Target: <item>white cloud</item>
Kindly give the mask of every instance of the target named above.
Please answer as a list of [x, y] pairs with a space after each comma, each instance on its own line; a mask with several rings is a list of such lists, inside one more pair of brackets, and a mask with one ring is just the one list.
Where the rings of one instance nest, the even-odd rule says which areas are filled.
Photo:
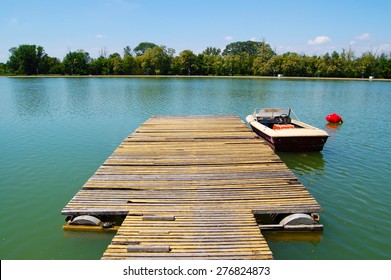
[[254, 41], [256, 41], [256, 37], [252, 37], [251, 39], [250, 37], [250, 41], [256, 42]]
[[12, 27], [12, 28], [20, 26], [19, 25], [19, 19], [15, 18], [12, 18], [8, 20], [8, 26]]
[[104, 38], [104, 36], [100, 34], [98, 34], [97, 33], [96, 38], [100, 39]]
[[14, 26], [18, 25], [18, 19], [17, 18], [13, 18], [9, 21], [10, 25]]
[[233, 40], [233, 36], [232, 36], [228, 35], [230, 36], [226, 36], [223, 38], [227, 41], [232, 41]]
[[327, 43], [331, 40], [329, 37], [325, 36], [321, 35], [323, 36], [318, 36], [314, 39], [313, 40], [309, 40], [308, 43], [310, 45], [321, 45]]
[[356, 37], [357, 39], [362, 40], [370, 40], [370, 34], [368, 33], [364, 33]]

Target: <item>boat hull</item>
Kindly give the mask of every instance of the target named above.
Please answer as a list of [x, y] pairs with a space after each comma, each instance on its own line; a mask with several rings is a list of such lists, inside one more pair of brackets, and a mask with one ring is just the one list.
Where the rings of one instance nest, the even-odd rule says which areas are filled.
[[[320, 130], [310, 129], [312, 130], [303, 130], [296, 129], [289, 132], [291, 133], [280, 133], [267, 128], [259, 123], [255, 121], [250, 118], [248, 122], [253, 131], [258, 135], [267, 141], [267, 142], [271, 147], [274, 151], [289, 152], [317, 152], [322, 151], [325, 144], [328, 138], [328, 134]], [[297, 132], [297, 134], [293, 132]]]
[[309, 152], [322, 151], [325, 143], [326, 143], [328, 137], [322, 136], [306, 136], [302, 137], [298, 136], [292, 137], [272, 137], [262, 132], [255, 128], [256, 127], [251, 126], [253, 131], [258, 135], [267, 141], [267, 142], [271, 147], [274, 151], [289, 152]]

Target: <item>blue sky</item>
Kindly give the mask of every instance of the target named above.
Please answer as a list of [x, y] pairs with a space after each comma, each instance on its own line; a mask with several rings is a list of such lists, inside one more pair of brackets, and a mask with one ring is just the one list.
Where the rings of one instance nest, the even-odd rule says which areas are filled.
[[224, 49], [227, 44], [238, 41], [265, 39], [277, 53], [294, 52], [311, 55], [315, 54], [319, 55], [334, 51], [341, 52], [343, 48], [348, 49], [350, 45], [357, 55], [367, 51], [391, 53], [391, 0], [300, 0], [237, 0], [214, 1], [210, 0], [187, 1], [171, 0], [38, 0], [0, 0], [0, 62], [7, 62], [9, 55], [9, 49], [24, 44], [34, 44], [43, 46], [48, 55], [62, 59], [69, 50], [73, 51], [82, 49], [90, 53], [91, 57], [98, 57], [100, 50], [106, 49], [108, 54], [117, 52], [122, 55], [124, 46], [136, 47], [140, 42], [148, 41], [175, 49], [177, 54], [187, 48], [198, 54], [210, 46]]

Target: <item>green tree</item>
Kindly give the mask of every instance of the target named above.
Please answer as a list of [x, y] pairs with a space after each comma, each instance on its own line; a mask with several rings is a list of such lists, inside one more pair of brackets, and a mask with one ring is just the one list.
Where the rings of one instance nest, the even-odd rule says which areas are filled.
[[61, 75], [65, 74], [64, 65], [60, 61], [58, 58], [54, 58], [55, 62], [51, 64], [51, 66], [49, 72], [51, 74], [57, 74]]
[[124, 57], [129, 55], [132, 56], [132, 48], [131, 50], [130, 46], [126, 46], [124, 49]]
[[49, 58], [47, 54], [45, 52], [43, 47], [39, 46], [37, 46], [36, 49], [36, 62], [37, 64], [36, 69], [36, 73], [39, 74], [47, 74], [49, 71]]
[[255, 56], [247, 54], [248, 53], [243, 53], [239, 55], [240, 67], [239, 75], [253, 75], [253, 71], [252, 68], [255, 57]]
[[9, 70], [8, 69], [7, 64], [3, 63], [0, 63], [0, 75], [5, 75], [9, 74]]
[[91, 59], [91, 60], [88, 66], [88, 73], [94, 75], [102, 75], [106, 74], [107, 59], [105, 57], [101, 56], [100, 56], [96, 59]]
[[8, 68], [14, 73], [17, 74], [28, 75], [45, 74], [49, 72], [48, 60], [48, 56], [45, 52], [43, 47], [34, 45], [20, 45], [18, 48], [14, 47], [9, 50], [11, 55], [7, 64]]
[[221, 49], [213, 47], [207, 47], [202, 53], [197, 56], [196, 64], [197, 64], [198, 73], [202, 75], [221, 75], [222, 73], [222, 62]]
[[334, 51], [331, 56], [331, 60], [330, 61], [328, 71], [329, 69], [328, 76], [331, 77], [343, 77], [343, 60], [338, 52]]
[[331, 55], [327, 52], [322, 58], [323, 62], [321, 65], [320, 70], [322, 74], [322, 76], [329, 77], [342, 77], [343, 61], [340, 56], [335, 50]]
[[179, 69], [179, 73], [177, 74], [184, 75], [190, 75], [198, 70], [199, 66], [196, 64], [197, 56], [190, 50], [183, 50], [179, 55], [178, 59]]
[[228, 44], [224, 50], [222, 54], [224, 56], [231, 54], [232, 55], [237, 55], [242, 53], [246, 53], [251, 56], [262, 55], [269, 56], [270, 59], [274, 54], [274, 51], [271, 49], [269, 44], [268, 44], [264, 41], [259, 42], [255, 41], [238, 41], [240, 42], [236, 42]]
[[318, 64], [319, 58], [316, 56], [309, 56], [303, 55], [305, 56], [301, 56], [303, 67], [304, 67], [303, 72], [303, 76], [310, 77], [314, 77], [318, 76], [319, 72], [318, 68]]
[[360, 73], [361, 71], [361, 76], [362, 78], [372, 76], [375, 74], [375, 70], [376, 60], [375, 56], [370, 52], [367, 52], [362, 54], [361, 58], [358, 59], [358, 68]]
[[199, 60], [201, 60], [202, 61], [201, 72], [202, 75], [216, 75], [214, 67], [214, 63], [216, 59], [217, 56], [215, 55], [209, 55], [202, 53], [203, 54], [199, 54]]
[[260, 42], [253, 41], [235, 42], [227, 45], [222, 54], [226, 60], [225, 65], [229, 67], [229, 75], [235, 75], [239, 74], [244, 75], [252, 75], [255, 73], [259, 73], [263, 72], [262, 68], [264, 68], [266, 63], [276, 54], [271, 48], [264, 40]]
[[157, 45], [153, 43], [147, 42], [143, 42], [139, 44], [139, 45], [135, 47], [133, 51], [135, 52], [137, 56], [143, 55], [147, 50], [152, 48], [157, 47]]
[[257, 55], [257, 59], [259, 59], [264, 63], [268, 61], [274, 56], [276, 55], [276, 54], [270, 46], [270, 45], [265, 42], [265, 40], [264, 40], [260, 42], [257, 42], [258, 50]]
[[64, 69], [65, 73], [71, 75], [84, 75], [89, 74], [88, 68], [91, 61], [91, 59], [88, 52], [86, 52], [83, 50], [79, 50], [73, 52], [69, 51], [66, 55], [63, 61]]
[[239, 75], [241, 72], [241, 60], [240, 55], [229, 54], [224, 56], [222, 68], [223, 68], [223, 75], [231, 75], [229, 76], [235, 75]]
[[140, 66], [141, 73], [149, 75], [163, 75], [168, 74], [170, 69], [173, 53], [173, 49], [168, 49], [164, 46], [155, 46], [146, 50], [143, 54], [136, 57], [136, 61]]
[[45, 74], [49, 73], [50, 74], [63, 74], [61, 73], [54, 73], [56, 72], [52, 70], [54, 69], [55, 70], [56, 68], [61, 67], [61, 62], [58, 58], [54, 57], [50, 57], [48, 55], [45, 59], [45, 63], [43, 63], [41, 74], [42, 72]]
[[107, 61], [107, 74], [110, 75], [112, 74], [117, 75], [123, 74], [122, 63], [122, 59], [120, 55], [121, 54], [115, 53], [110, 55]]
[[354, 51], [350, 48], [339, 53], [335, 50], [332, 54], [327, 53], [322, 56], [310, 56], [293, 53], [276, 54], [264, 40], [260, 42], [249, 41], [235, 42], [227, 45], [222, 53], [220, 48], [208, 47], [200, 54], [196, 55], [190, 50], [186, 50], [174, 57], [175, 50], [147, 42], [140, 43], [133, 51], [128, 45], [123, 49], [124, 53], [123, 58], [119, 53], [108, 54], [107, 48], [102, 48], [98, 59], [91, 59], [88, 53], [81, 50], [67, 53], [62, 62], [58, 58], [48, 57], [43, 47], [34, 45], [22, 45], [10, 49], [10, 57], [6, 64], [0, 64], [0, 75], [11, 74], [22, 75], [53, 74], [83, 75], [90, 74], [96, 75], [147, 74], [158, 75], [162, 74], [199, 75], [267, 75], [274, 76], [281, 73], [287, 76], [324, 77], [363, 77], [374, 76], [378, 78], [391, 78], [391, 63], [390, 54], [378, 54], [371, 52], [363, 53], [360, 58], [355, 57]]
[[376, 70], [377, 68], [377, 72], [375, 75], [375, 77], [391, 79], [391, 59], [384, 53], [382, 53], [377, 59], [377, 65]]
[[356, 66], [354, 54], [354, 52], [350, 47], [348, 51], [347, 51], [344, 49], [342, 49], [342, 53], [340, 55], [342, 69], [342, 73], [340, 74], [344, 77], [348, 77], [351, 78], [356, 76], [355, 70]]
[[283, 59], [282, 72], [285, 76], [303, 76], [304, 70], [304, 66], [300, 57], [297, 53], [292, 53], [288, 52], [283, 55]]
[[253, 71], [255, 75], [270, 76], [276, 76], [277, 74], [281, 74], [283, 73], [283, 69], [284, 59], [283, 55], [275, 55], [266, 62], [260, 59], [255, 59], [253, 65]]
[[122, 65], [123, 73], [129, 75], [137, 73], [137, 65], [134, 57], [130, 54], [127, 54], [123, 57], [122, 61]]
[[203, 52], [204, 55], [215, 56], [217, 56], [221, 54], [221, 49], [219, 48], [211, 47], [207, 47]]
[[[259, 42], [261, 43], [258, 48], [258, 54], [253, 61], [252, 70], [254, 74], [266, 75], [270, 75], [271, 73], [267, 69], [267, 64], [270, 59], [277, 54], [275, 54], [275, 53], [268, 44], [264, 41], [263, 42]], [[268, 73], [270, 74], [265, 74]]]

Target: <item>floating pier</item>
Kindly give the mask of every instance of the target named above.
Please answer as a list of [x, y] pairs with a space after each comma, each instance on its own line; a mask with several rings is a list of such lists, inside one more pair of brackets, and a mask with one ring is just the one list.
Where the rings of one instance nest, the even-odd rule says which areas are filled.
[[[225, 115], [221, 116], [153, 116], [123, 141], [120, 145], [62, 210], [62, 214], [70, 218], [86, 215], [97, 217], [124, 217], [123, 223], [116, 225], [117, 233], [101, 259], [272, 259], [273, 256], [259, 227], [259, 220], [263, 217], [285, 217], [291, 214], [302, 214], [309, 215], [321, 211], [321, 207], [294, 175], [265, 142], [257, 137], [237, 115]], [[277, 224], [270, 228], [294, 227], [297, 225]], [[309, 227], [317, 228], [317, 224]]]

